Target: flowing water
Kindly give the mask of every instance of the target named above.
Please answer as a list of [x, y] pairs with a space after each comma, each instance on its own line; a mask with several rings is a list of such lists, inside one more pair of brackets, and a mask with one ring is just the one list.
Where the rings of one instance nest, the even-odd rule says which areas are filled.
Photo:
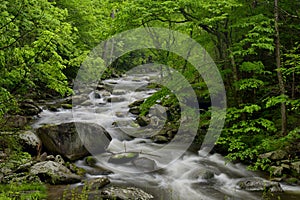
[[[139, 158], [145, 158], [145, 163], [151, 165], [154, 160], [155, 165], [152, 169], [142, 164], [142, 170], [131, 164], [126, 163], [121, 165], [118, 165], [108, 162], [108, 153], [104, 153], [99, 155], [95, 155], [98, 160], [98, 166], [110, 169], [114, 173], [104, 176], [108, 176], [112, 183], [118, 185], [132, 185], [141, 188], [155, 196], [155, 199], [193, 200], [197, 199], [262, 199], [263, 194], [260, 192], [246, 192], [237, 188], [237, 182], [248, 177], [260, 177], [258, 173], [247, 171], [245, 167], [241, 164], [233, 164], [229, 163], [225, 164], [225, 160], [221, 155], [217, 154], [203, 156], [201, 152], [186, 152], [177, 159], [169, 163], [170, 159], [165, 156], [160, 156], [158, 152], [165, 145], [161, 144], [156, 144], [146, 137], [130, 137], [136, 133], [133, 130], [137, 128], [134, 122], [136, 116], [128, 112], [128, 104], [140, 99], [146, 98], [156, 90], [145, 89], [152, 75], [148, 76], [138, 74], [127, 76], [117, 79], [110, 79], [103, 82], [105, 88], [112, 88], [118, 85], [119, 89], [110, 94], [105, 90], [96, 91], [99, 95], [95, 95], [95, 92], [91, 92], [88, 97], [92, 104], [87, 106], [82, 106], [78, 105], [73, 111], [62, 109], [57, 112], [53, 112], [45, 110], [41, 113], [40, 118], [33, 126], [36, 128], [44, 124], [51, 124], [74, 121], [80, 121], [96, 123], [102, 126], [109, 132], [113, 139], [107, 148], [109, 152], [139, 152]], [[276, 194], [269, 199], [278, 199], [279, 195], [281, 199], [300, 199], [300, 187], [281, 184], [285, 194]], [[166, 152], [172, 157], [180, 154], [175, 147]], [[80, 160], [75, 163], [80, 167], [88, 169], [83, 160]], [[86, 178], [94, 178], [105, 175], [87, 173]], [[144, 129], [147, 132], [144, 136], [154, 131], [150, 129]], [[155, 168], [163, 168], [158, 170], [152, 171]]]

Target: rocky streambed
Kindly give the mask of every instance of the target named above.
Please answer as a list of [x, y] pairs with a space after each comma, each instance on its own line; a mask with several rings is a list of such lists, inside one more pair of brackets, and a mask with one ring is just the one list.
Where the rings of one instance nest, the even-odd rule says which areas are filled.
[[[151, 75], [135, 74], [116, 79], [105, 80], [100, 84], [95, 85], [93, 90], [88, 88], [73, 97], [53, 102], [40, 102], [39, 106], [31, 106], [31, 112], [39, 113], [39, 117], [32, 125], [33, 129], [19, 134], [20, 142], [28, 152], [33, 155], [36, 159], [26, 162], [15, 169], [1, 168], [0, 179], [2, 183], [29, 181], [40, 181], [48, 184], [48, 199], [168, 199], [262, 199], [266, 194], [269, 198], [294, 199], [300, 199], [300, 187], [267, 180], [260, 174], [250, 172], [241, 164], [225, 164], [224, 158], [218, 154], [203, 156], [201, 151], [189, 152], [175, 146], [167, 146], [176, 134], [176, 128], [165, 125], [166, 115], [166, 109], [157, 104], [151, 108], [151, 112], [145, 117], [138, 116], [140, 111], [138, 106], [150, 95], [156, 90], [146, 88], [151, 80]], [[276, 152], [264, 156], [275, 157]], [[289, 167], [298, 167], [294, 164]], [[30, 107], [28, 102], [26, 107]]]

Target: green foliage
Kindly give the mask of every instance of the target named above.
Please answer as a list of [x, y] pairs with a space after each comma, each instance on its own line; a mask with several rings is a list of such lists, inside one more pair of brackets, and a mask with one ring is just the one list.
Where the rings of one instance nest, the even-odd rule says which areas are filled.
[[41, 200], [46, 198], [46, 188], [44, 185], [37, 183], [30, 183], [32, 184], [24, 183], [12, 183], [14, 184], [4, 185], [0, 185], [0, 199], [3, 200], [17, 200], [15, 199], [24, 200]]
[[[144, 116], [144, 115], [148, 114], [150, 108], [154, 105], [163, 100], [163, 98], [170, 94], [170, 90], [165, 87], [163, 87], [158, 91], [156, 92], [144, 101], [143, 104], [140, 105], [140, 111], [141, 111], [140, 115]], [[168, 101], [167, 101], [167, 103], [172, 103]]]
[[0, 78], [0, 97], [1, 101], [0, 106], [0, 117], [8, 112], [14, 112], [17, 106], [16, 102], [35, 91], [40, 92], [45, 92], [45, 89], [55, 91], [61, 95], [70, 94], [71, 90], [68, 86], [67, 78], [63, 71], [72, 67], [78, 67], [83, 59], [75, 49], [74, 43], [76, 38], [76, 28], [72, 27], [70, 23], [66, 22], [68, 12], [55, 6], [55, 2], [51, 2], [44, 0], [37, 0], [31, 1], [25, 0], [21, 1], [13, 0], [5, 0], [1, 3], [0, 12]]
[[[232, 25], [232, 28], [239, 29], [240, 32], [242, 28], [247, 30], [247, 32], [240, 41], [237, 42], [233, 47], [233, 51], [232, 56], [238, 56], [257, 55], [258, 53], [258, 49], [268, 50], [269, 51], [273, 51], [274, 49], [274, 43], [273, 38], [274, 30], [272, 26], [272, 24], [273, 20], [263, 14], [259, 14], [253, 16], [241, 18], [236, 23]], [[240, 37], [242, 36], [241, 34]]]
[[257, 156], [265, 151], [271, 150], [265, 146], [266, 141], [268, 141], [268, 138], [272, 136], [276, 130], [275, 126], [273, 122], [267, 119], [260, 117], [254, 117], [260, 110], [261, 112], [261, 107], [257, 105], [246, 105], [240, 109], [234, 108], [229, 108], [226, 119], [226, 126], [224, 129], [222, 134], [217, 143], [225, 146], [228, 152], [227, 158], [231, 160], [236, 160], [251, 161], [255, 163]]
[[266, 107], [267, 108], [277, 105], [283, 102], [286, 102], [288, 98], [289, 97], [285, 95], [281, 95], [279, 96], [269, 97], [267, 98]]

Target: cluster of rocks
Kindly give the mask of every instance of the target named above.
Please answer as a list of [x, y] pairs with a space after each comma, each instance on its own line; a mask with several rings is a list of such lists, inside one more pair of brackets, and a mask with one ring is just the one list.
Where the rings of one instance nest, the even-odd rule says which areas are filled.
[[270, 163], [270, 166], [269, 171], [270, 171], [272, 175], [272, 179], [276, 181], [281, 181], [283, 180], [288, 183], [293, 184], [299, 184], [300, 182], [299, 180], [300, 176], [299, 177], [300, 171], [300, 160], [295, 160], [290, 159], [289, 153], [287, 151], [283, 150], [275, 150], [277, 151], [268, 152], [260, 155], [259, 157], [262, 159], [268, 159]]
[[[137, 124], [141, 127], [145, 127], [149, 129], [148, 133], [149, 132], [153, 134], [146, 134], [146, 137], [152, 139], [154, 143], [167, 143], [171, 141], [174, 137], [176, 134], [178, 130], [178, 126], [172, 122], [168, 119], [168, 114], [170, 114], [170, 108], [166, 108], [160, 105], [159, 102], [151, 107], [148, 114], [144, 115], [141, 115], [140, 105], [144, 102], [144, 99], [142, 99], [134, 102], [129, 105], [129, 112], [137, 116], [135, 120], [136, 124]], [[158, 132], [152, 130], [154, 130], [161, 130]], [[147, 130], [143, 131], [147, 133]]]
[[67, 163], [64, 160], [60, 155], [48, 155], [45, 153], [38, 159], [33, 160], [29, 160], [24, 164], [20, 165], [15, 168], [2, 167], [0, 173], [2, 178], [0, 180], [1, 183], [8, 184], [15, 182], [19, 183], [24, 182], [43, 182], [51, 184], [67, 184], [79, 182], [82, 178], [84, 174], [82, 170], [81, 170], [73, 164]]
[[283, 190], [278, 182], [264, 180], [264, 179], [256, 177], [252, 177], [248, 178], [244, 178], [238, 181], [237, 184], [237, 189], [256, 192], [258, 191], [273, 192], [283, 192]]
[[[97, 142], [97, 148], [99, 148], [99, 142], [92, 133], [103, 134], [107, 138], [108, 144], [111, 139], [110, 135], [99, 125], [88, 123], [62, 123], [42, 126], [35, 131], [22, 131], [17, 134], [19, 144], [23, 145], [23, 150], [29, 152], [36, 159], [29, 160], [24, 164], [20, 165], [15, 168], [5, 167], [1, 168], [0, 173], [0, 183], [7, 184], [14, 182], [41, 182], [54, 185], [61, 184], [65, 184], [82, 183], [89, 191], [81, 191], [88, 194], [88, 199], [98, 198], [107, 199], [130, 199], [130, 197], [138, 197], [138, 199], [151, 199], [154, 197], [138, 188], [132, 187], [121, 187], [110, 184], [110, 180], [106, 177], [91, 179], [87, 179], [85, 173], [100, 175], [98, 174], [106, 175], [113, 172], [97, 166], [95, 158], [89, 156], [89, 152], [85, 146], [91, 147], [96, 146], [93, 142]], [[87, 165], [92, 167], [88, 172], [84, 169], [76, 166], [72, 161], [84, 158]], [[91, 143], [83, 143], [76, 132], [76, 128], [81, 129], [87, 137], [89, 134], [93, 139], [88, 139]], [[8, 156], [6, 152], [0, 151], [0, 159], [6, 160]], [[96, 149], [103, 152], [106, 144], [103, 144], [102, 149]], [[117, 161], [118, 158], [111, 157]]]
[[39, 113], [43, 111], [42, 110], [32, 99], [26, 99], [18, 103], [20, 108], [20, 111], [16, 114], [13, 115], [7, 114], [4, 116], [4, 120], [6, 121], [5, 126], [11, 129], [12, 128], [22, 128], [27, 125], [33, 120], [34, 120]]

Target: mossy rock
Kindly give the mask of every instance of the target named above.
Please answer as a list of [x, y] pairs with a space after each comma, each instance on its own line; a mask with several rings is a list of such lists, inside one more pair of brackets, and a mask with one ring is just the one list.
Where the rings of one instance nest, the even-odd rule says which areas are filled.
[[93, 156], [89, 156], [85, 158], [85, 163], [89, 166], [94, 167], [95, 166], [97, 162], [96, 158], [93, 157]]
[[136, 159], [139, 155], [140, 154], [131, 152], [129, 153], [124, 153], [116, 154], [110, 157], [108, 161], [108, 162], [116, 164], [121, 164], [130, 162]]
[[72, 104], [61, 104], [61, 107], [65, 109], [72, 109]]

